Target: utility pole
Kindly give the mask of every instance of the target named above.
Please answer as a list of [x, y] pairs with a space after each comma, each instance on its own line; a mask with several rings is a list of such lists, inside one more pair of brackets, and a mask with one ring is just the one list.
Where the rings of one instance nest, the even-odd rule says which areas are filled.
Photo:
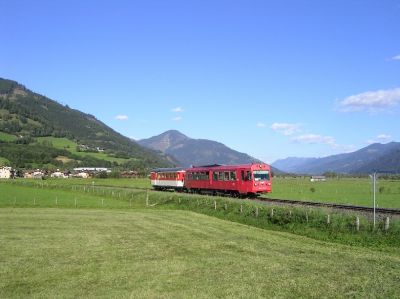
[[373, 181], [373, 224], [375, 230], [376, 222], [376, 185], [377, 173], [376, 171], [371, 175], [370, 176]]

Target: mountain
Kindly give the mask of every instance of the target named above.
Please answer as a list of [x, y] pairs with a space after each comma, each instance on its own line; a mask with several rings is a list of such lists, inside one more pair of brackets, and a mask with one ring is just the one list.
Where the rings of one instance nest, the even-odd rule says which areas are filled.
[[[145, 168], [157, 166], [171, 166], [177, 163], [172, 158], [143, 147], [112, 129], [91, 115], [72, 109], [46, 97], [31, 91], [17, 82], [0, 78], [0, 161], [7, 161], [15, 167], [43, 166], [45, 164], [61, 167], [66, 163], [70, 166], [97, 166], [131, 168]], [[46, 158], [40, 159], [45, 154]], [[35, 163], [29, 163], [30, 159]]]
[[231, 165], [238, 164], [242, 164], [260, 161], [244, 153], [241, 153], [230, 148], [221, 143], [205, 139], [194, 139], [190, 138], [176, 130], [170, 130], [156, 136], [146, 139], [139, 140], [138, 143], [141, 145], [154, 150], [158, 150], [164, 153], [172, 156], [179, 161], [181, 165], [187, 167], [191, 165], [224, 164]]
[[390, 172], [400, 173], [400, 142], [390, 142], [392, 143], [382, 144], [376, 143], [370, 145], [355, 152], [330, 156], [322, 158], [290, 158], [279, 160], [271, 164], [275, 167], [279, 167], [283, 171], [294, 173], [321, 174], [326, 172], [345, 173], [350, 174], [369, 173], [375, 170]]
[[302, 169], [300, 168], [307, 165], [311, 163], [316, 160], [318, 159], [316, 158], [305, 158], [293, 157], [289, 157], [287, 158], [278, 160], [271, 164], [275, 167], [289, 173], [296, 173], [298, 169]]

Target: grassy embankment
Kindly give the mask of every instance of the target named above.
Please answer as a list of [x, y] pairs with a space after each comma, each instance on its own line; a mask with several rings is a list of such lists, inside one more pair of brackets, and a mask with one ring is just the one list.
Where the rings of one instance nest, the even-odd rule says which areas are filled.
[[[273, 178], [273, 192], [265, 197], [276, 198], [317, 201], [322, 202], [340, 203], [352, 205], [371, 206], [373, 201], [372, 194], [372, 187], [369, 179], [361, 178], [357, 178], [329, 179], [325, 182], [310, 182], [308, 178]], [[136, 188], [151, 189], [150, 180], [146, 178], [138, 179], [88, 179], [90, 180], [74, 179], [65, 181], [59, 180], [46, 180], [44, 184], [65, 185], [89, 185], [102, 186], [129, 188]], [[400, 208], [400, 181], [383, 180], [379, 180], [377, 187], [377, 203], [379, 207], [390, 208]]]

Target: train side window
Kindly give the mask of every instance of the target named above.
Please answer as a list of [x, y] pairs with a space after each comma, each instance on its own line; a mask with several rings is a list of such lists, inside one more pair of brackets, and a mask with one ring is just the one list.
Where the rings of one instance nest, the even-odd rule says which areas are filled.
[[247, 181], [251, 181], [251, 172], [250, 171], [246, 171], [246, 176], [245, 180]]
[[224, 171], [224, 179], [225, 181], [229, 181], [229, 176], [230, 172], [226, 171], [225, 173]]
[[245, 179], [245, 177], [244, 170], [241, 170], [241, 178], [243, 182]]
[[218, 173], [214, 171], [213, 174], [213, 180], [216, 181], [218, 180]]
[[222, 181], [224, 180], [224, 173], [223, 172], [219, 172], [219, 180]]
[[235, 181], [236, 181], [236, 172], [235, 171], [231, 171], [230, 174], [230, 180]]

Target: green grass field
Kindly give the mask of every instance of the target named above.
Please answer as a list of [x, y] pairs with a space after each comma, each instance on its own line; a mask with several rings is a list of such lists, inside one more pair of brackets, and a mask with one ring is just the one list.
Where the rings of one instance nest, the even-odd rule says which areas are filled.
[[[273, 183], [273, 192], [267, 197], [278, 198], [291, 199], [338, 203], [366, 206], [372, 206], [373, 202], [372, 184], [370, 179], [362, 178], [351, 178], [329, 179], [325, 182], [310, 182], [309, 178], [274, 178]], [[376, 194], [378, 207], [395, 208], [400, 208], [400, 181], [383, 180], [378, 180]]]
[[12, 135], [4, 132], [0, 132], [0, 141], [6, 142], [10, 142], [15, 140], [18, 138], [14, 135]]
[[[304, 211], [293, 209], [289, 219], [288, 210], [276, 207], [274, 222], [268, 217], [270, 209], [254, 202], [162, 192], [150, 192], [147, 206], [146, 190], [97, 186], [72, 184], [75, 180], [17, 181], [0, 181], [0, 298], [43, 297], [104, 297], [171, 298], [250, 297], [321, 298], [353, 297], [394, 298], [400, 293], [400, 270], [399, 227], [396, 223], [389, 234], [381, 232], [373, 233], [363, 219], [361, 232], [354, 232], [345, 221], [353, 217], [332, 215], [331, 229], [325, 224], [326, 214], [307, 210], [311, 222], [304, 223]], [[254, 216], [254, 207], [260, 207], [259, 219]], [[239, 204], [244, 206], [244, 212], [239, 214]], [[214, 210], [214, 199], [218, 204], [218, 209]]]
[[346, 297], [369, 298], [396, 298], [400, 292], [400, 254], [323, 242], [286, 233], [264, 230], [186, 211], [144, 210], [136, 209], [131, 211], [86, 209], [4, 208], [0, 210], [0, 298], [38, 297], [42, 298], [73, 297], [195, 298], [232, 297], [237, 298], [277, 297], [294, 298], [331, 298]]

